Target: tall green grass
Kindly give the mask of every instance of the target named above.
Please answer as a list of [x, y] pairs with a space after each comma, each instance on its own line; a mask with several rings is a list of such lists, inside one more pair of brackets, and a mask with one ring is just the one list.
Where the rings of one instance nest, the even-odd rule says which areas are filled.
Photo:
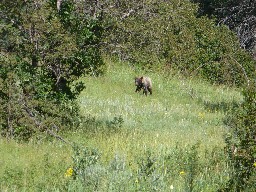
[[[146, 73], [142, 71], [134, 71], [132, 67], [126, 66], [120, 64], [112, 63], [109, 67], [105, 76], [98, 78], [85, 78], [86, 89], [79, 98], [82, 114], [86, 116], [90, 115], [103, 120], [111, 119], [121, 116], [124, 120], [124, 128], [131, 133], [138, 131], [143, 134], [144, 142], [149, 141], [151, 144], [152, 138], [166, 144], [169, 146], [178, 142], [185, 145], [201, 142], [208, 146], [223, 145], [223, 135], [226, 130], [222, 121], [226, 111], [233, 105], [241, 101], [242, 97], [238, 91], [227, 87], [219, 86], [213, 86], [206, 82], [194, 79], [187, 80], [175, 75], [170, 78], [165, 78], [162, 74], [158, 74], [153, 72]], [[134, 76], [147, 75], [153, 79], [153, 95], [147, 97], [140, 93], [135, 93]]]
[[[185, 79], [178, 75], [174, 75], [168, 78], [161, 74], [154, 72], [144, 72], [122, 63], [107, 61], [106, 74], [100, 77], [86, 77], [82, 79], [87, 86], [78, 99], [81, 109], [81, 113], [86, 119], [79, 129], [67, 132], [62, 136], [79, 146], [80, 153], [60, 141], [51, 141], [44, 139], [40, 142], [36, 141], [25, 143], [8, 142], [3, 139], [0, 140], [1, 157], [0, 162], [2, 169], [0, 169], [0, 191], [172, 191], [215, 191], [228, 180], [230, 168], [227, 166], [224, 151], [224, 141], [223, 136], [227, 131], [223, 123], [223, 118], [230, 107], [242, 101], [242, 97], [236, 89], [223, 86], [211, 85], [206, 82], [196, 79]], [[153, 96], [146, 96], [141, 93], [135, 93], [134, 76], [146, 75], [151, 77], [153, 81]], [[65, 171], [70, 168], [76, 170], [76, 176], [65, 177]], [[97, 153], [93, 153], [95, 149]]]
[[31, 141], [30, 143], [19, 143], [12, 141], [7, 141], [1, 138], [0, 143], [0, 149], [1, 153], [0, 162], [0, 191], [50, 191], [55, 188], [59, 188], [64, 185], [65, 179], [64, 175], [65, 171], [70, 164], [71, 160], [71, 153], [70, 148], [58, 142], [51, 142], [35, 143]]

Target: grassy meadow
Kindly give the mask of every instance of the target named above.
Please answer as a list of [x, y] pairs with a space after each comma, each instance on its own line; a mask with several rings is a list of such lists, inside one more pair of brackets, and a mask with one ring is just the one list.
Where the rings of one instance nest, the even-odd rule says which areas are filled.
[[[69, 145], [57, 140], [42, 137], [26, 143], [20, 143], [0, 138], [0, 148], [1, 152], [0, 163], [0, 191], [215, 191], [228, 180], [230, 169], [227, 164], [224, 152], [224, 134], [228, 131], [222, 120], [231, 106], [242, 101], [242, 97], [238, 90], [224, 86], [212, 85], [202, 80], [194, 79], [185, 79], [175, 73], [167, 78], [162, 74], [137, 70], [127, 64], [107, 61], [106, 73], [100, 77], [85, 77], [81, 80], [85, 83], [86, 87], [78, 99], [81, 110], [81, 114], [85, 119], [81, 127], [61, 134], [63, 138], [77, 145], [79, 149], [75, 150]], [[134, 76], [146, 75], [151, 77], [153, 81], [153, 95], [146, 97], [141, 93], [135, 93]], [[66, 173], [69, 168], [76, 169], [76, 176], [72, 173]]]

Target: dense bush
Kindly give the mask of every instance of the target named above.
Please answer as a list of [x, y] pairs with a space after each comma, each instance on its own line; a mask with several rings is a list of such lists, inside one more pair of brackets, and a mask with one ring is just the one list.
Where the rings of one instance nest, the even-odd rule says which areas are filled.
[[53, 79], [46, 75], [47, 71], [34, 70], [30, 64], [26, 63], [18, 63], [12, 64], [5, 61], [2, 70], [0, 71], [1, 77], [0, 98], [1, 96], [0, 104], [1, 102], [0, 111], [0, 126], [2, 135], [8, 138], [18, 138], [22, 140], [27, 140], [33, 135], [42, 132], [46, 132], [50, 134], [53, 131], [59, 131], [60, 129], [71, 128], [74, 126], [78, 126], [78, 108], [75, 102], [69, 99], [64, 92], [57, 92], [54, 90], [55, 86]]
[[88, 73], [95, 75], [100, 74], [102, 63], [98, 46], [101, 38], [101, 27], [97, 17], [84, 17], [83, 12], [79, 3], [74, 1], [63, 1], [58, 9], [55, 1], [51, 0], [47, 1], [41, 1], [1, 1], [0, 6], [1, 25], [0, 30], [1, 39], [0, 78], [0, 126], [1, 134], [9, 138], [29, 139], [34, 133], [45, 132], [52, 134], [55, 131], [74, 127], [78, 127], [79, 120], [78, 107], [75, 100], [78, 95], [85, 87], [82, 83], [77, 81], [83, 74]]
[[256, 103], [256, 89], [255, 84], [252, 83], [244, 92], [244, 101], [241, 106], [235, 108], [229, 116], [226, 121], [230, 129], [230, 133], [226, 136], [227, 152], [229, 156], [230, 163], [233, 167], [233, 171], [230, 179], [227, 185], [222, 191], [251, 191], [255, 190], [256, 166]]

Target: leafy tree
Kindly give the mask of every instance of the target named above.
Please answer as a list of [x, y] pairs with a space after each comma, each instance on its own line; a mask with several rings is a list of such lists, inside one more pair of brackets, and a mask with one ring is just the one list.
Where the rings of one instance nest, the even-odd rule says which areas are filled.
[[82, 83], [77, 81], [83, 74], [87, 73], [98, 75], [101, 71], [102, 62], [98, 46], [101, 38], [101, 25], [97, 17], [93, 18], [85, 15], [79, 8], [79, 4], [71, 0], [63, 1], [57, 6], [57, 2], [53, 0], [45, 1], [47, 0], [9, 1], [5, 0], [0, 2], [1, 16], [1, 26], [0, 31], [1, 39], [0, 92], [0, 101], [1, 105], [0, 114], [0, 128], [3, 135], [9, 138], [17, 137], [23, 139], [29, 139], [34, 133], [45, 132], [52, 134], [57, 130], [78, 126], [79, 121], [78, 112], [78, 107], [74, 100], [84, 87]]

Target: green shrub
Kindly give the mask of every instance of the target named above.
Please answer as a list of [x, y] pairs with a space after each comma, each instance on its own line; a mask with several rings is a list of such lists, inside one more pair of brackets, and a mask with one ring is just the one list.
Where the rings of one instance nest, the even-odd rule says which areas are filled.
[[233, 168], [233, 173], [232, 171], [231, 177], [227, 185], [220, 191], [251, 191], [255, 190], [255, 185], [256, 163], [256, 117], [256, 89], [255, 84], [252, 83], [251, 86], [247, 87], [244, 92], [244, 102], [238, 107], [233, 109], [232, 113], [228, 117], [226, 120], [227, 125], [230, 127], [230, 133], [226, 136], [227, 152], [229, 158], [230, 164]]
[[206, 157], [200, 156], [199, 144], [192, 145], [194, 146], [182, 148], [177, 145], [176, 148], [170, 149], [166, 149], [158, 153], [147, 147], [145, 151], [135, 158], [133, 162], [128, 162], [124, 156], [118, 155], [116, 153], [115, 157], [108, 162], [102, 162], [101, 155], [98, 150], [86, 147], [74, 147], [73, 163], [66, 173], [67, 179], [69, 178], [66, 189], [84, 191], [82, 190], [114, 191], [167, 191], [171, 189], [183, 191], [199, 191], [207, 189], [212, 189], [209, 191], [216, 191], [217, 188], [223, 184], [223, 173], [227, 171], [225, 165], [225, 159], [224, 154], [219, 152], [220, 148], [216, 148], [210, 153], [205, 153]]

